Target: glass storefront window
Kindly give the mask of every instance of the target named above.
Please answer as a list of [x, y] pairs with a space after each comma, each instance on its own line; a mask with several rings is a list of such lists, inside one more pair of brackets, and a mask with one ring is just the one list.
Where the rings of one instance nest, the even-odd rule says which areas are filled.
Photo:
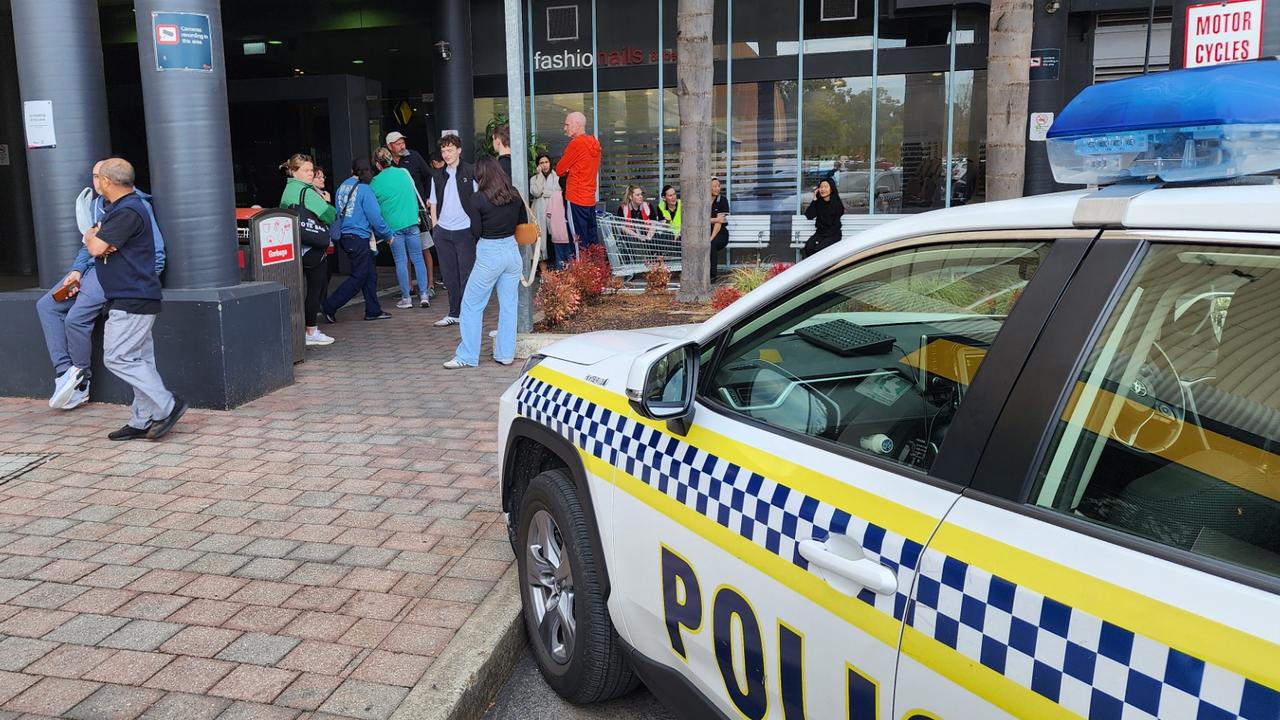
[[[817, 1], [805, 2], [805, 35], [804, 48], [806, 55], [815, 55], [870, 50], [873, 45], [873, 24], [874, 0], [864, 0], [852, 3], [828, 4]], [[850, 4], [855, 8], [852, 17], [847, 8]]]
[[883, 182], [897, 184], [901, 189], [901, 196], [895, 207], [884, 211], [910, 213], [945, 207], [945, 187], [947, 112], [946, 72], [880, 76], [877, 117], [876, 160], [877, 186]]
[[[803, 145], [803, 176], [800, 199], [802, 210], [812, 199], [812, 190], [822, 178], [833, 179], [847, 212], [863, 214], [868, 212], [870, 164], [872, 81], [870, 77], [846, 77], [804, 81]], [[877, 207], [878, 212], [896, 211]]]
[[620, 202], [626, 186], [633, 184], [639, 185], [650, 199], [656, 197], [658, 190], [658, 130], [657, 91], [652, 89], [602, 92], [598, 95], [601, 118], [599, 139], [603, 148], [599, 182], [599, 195], [606, 209], [613, 210]]
[[986, 90], [987, 74], [985, 70], [957, 71], [955, 81], [955, 100], [953, 106], [953, 136], [952, 205], [971, 204], [985, 199], [985, 150]]

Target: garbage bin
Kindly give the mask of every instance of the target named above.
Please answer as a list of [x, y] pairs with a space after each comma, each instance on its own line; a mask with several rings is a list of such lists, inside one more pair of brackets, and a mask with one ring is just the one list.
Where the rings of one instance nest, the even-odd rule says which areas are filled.
[[305, 329], [303, 322], [303, 297], [304, 287], [301, 263], [300, 230], [296, 214], [292, 210], [278, 209], [263, 209], [255, 212], [246, 219], [248, 226], [248, 246], [240, 248], [244, 254], [243, 272], [247, 281], [270, 281], [280, 283], [288, 292], [292, 333], [293, 358], [295, 363], [304, 361]]

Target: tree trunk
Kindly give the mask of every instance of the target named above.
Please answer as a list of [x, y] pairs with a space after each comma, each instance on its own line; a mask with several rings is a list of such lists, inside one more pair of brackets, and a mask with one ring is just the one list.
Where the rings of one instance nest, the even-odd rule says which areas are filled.
[[682, 302], [701, 302], [710, 296], [710, 168], [712, 65], [712, 37], [714, 0], [679, 0], [677, 23], [677, 63], [680, 149], [680, 192], [682, 205], [682, 258], [681, 289], [677, 299]]
[[1034, 5], [1032, 0], [993, 0], [991, 7], [988, 68], [987, 153], [986, 184], [988, 201], [1022, 197], [1024, 189], [1025, 156], [1028, 128], [1027, 124], [1030, 58]]

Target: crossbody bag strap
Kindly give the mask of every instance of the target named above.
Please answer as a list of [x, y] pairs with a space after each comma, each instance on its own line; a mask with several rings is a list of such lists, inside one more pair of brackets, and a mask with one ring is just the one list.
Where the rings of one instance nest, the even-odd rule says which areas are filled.
[[[533, 224], [538, 228], [537, 240], [533, 246], [531, 257], [531, 264], [528, 276], [526, 279], [522, 272], [521, 283], [523, 287], [531, 287], [535, 280], [541, 256], [544, 240], [540, 225], [536, 221], [527, 199], [522, 196], [520, 196], [526, 210], [528, 221]], [[520, 194], [517, 189], [517, 194]]]

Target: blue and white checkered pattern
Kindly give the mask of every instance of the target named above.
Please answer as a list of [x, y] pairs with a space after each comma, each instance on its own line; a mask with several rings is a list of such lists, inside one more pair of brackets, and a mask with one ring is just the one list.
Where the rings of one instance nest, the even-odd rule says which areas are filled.
[[841, 510], [535, 378], [524, 377], [517, 400], [519, 413], [552, 429], [587, 452], [801, 568], [809, 565], [798, 553], [798, 541], [841, 532], [857, 540], [867, 553], [898, 574], [900, 588], [909, 588], [920, 565], [916, 603], [908, 614], [906, 594], [880, 595], [865, 589], [858, 599], [897, 619], [904, 619], [921, 632], [1081, 716], [1091, 718], [1158, 718], [1280, 720], [1280, 692], [1121, 628], [933, 550]]
[[1280, 693], [1235, 674], [1105, 621], [934, 550], [926, 550], [914, 604], [909, 612], [908, 623], [923, 633], [1083, 717], [1094, 719], [1146, 718], [1210, 720], [1237, 718], [1276, 720], [1280, 717]]

